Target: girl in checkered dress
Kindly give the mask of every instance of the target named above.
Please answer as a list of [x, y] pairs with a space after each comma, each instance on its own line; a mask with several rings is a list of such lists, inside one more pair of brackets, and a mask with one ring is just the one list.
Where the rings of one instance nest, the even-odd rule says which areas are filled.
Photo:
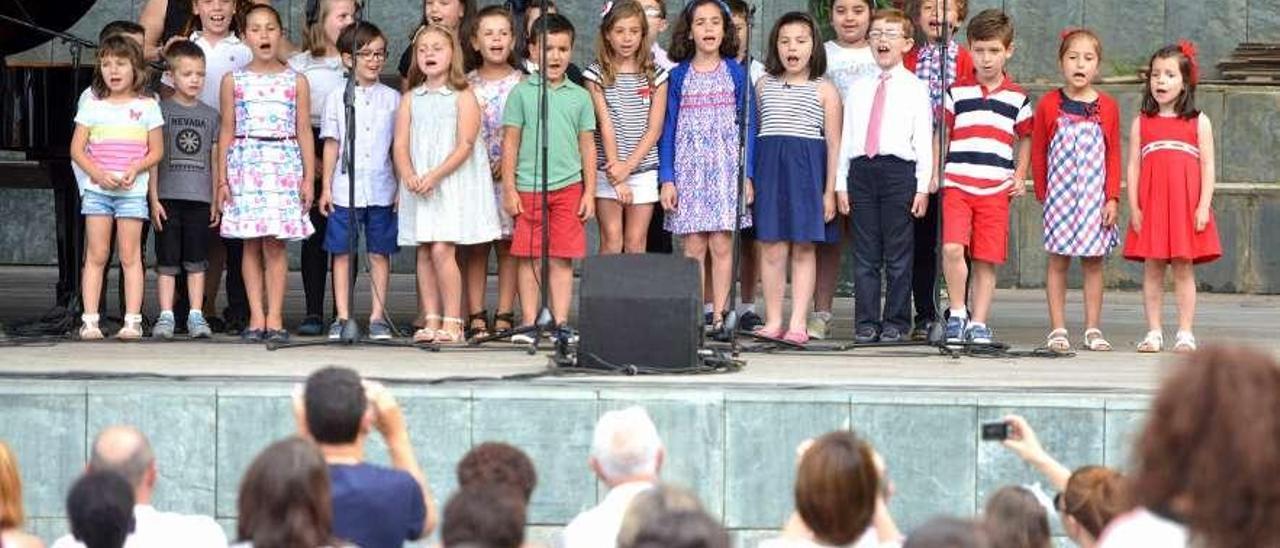
[[1049, 255], [1046, 277], [1046, 291], [1052, 328], [1047, 338], [1047, 347], [1056, 352], [1067, 352], [1071, 349], [1065, 316], [1067, 270], [1073, 257], [1079, 257], [1084, 277], [1085, 313], [1084, 349], [1107, 352], [1112, 348], [1099, 329], [1103, 295], [1103, 261], [1117, 244], [1116, 226], [1120, 181], [1119, 111], [1115, 100], [1092, 87], [1102, 55], [1100, 40], [1088, 29], [1071, 29], [1063, 33], [1059, 51], [1059, 58], [1065, 86], [1046, 94], [1039, 102], [1034, 116], [1033, 143], [1033, 173], [1037, 198], [1044, 203], [1044, 246]]

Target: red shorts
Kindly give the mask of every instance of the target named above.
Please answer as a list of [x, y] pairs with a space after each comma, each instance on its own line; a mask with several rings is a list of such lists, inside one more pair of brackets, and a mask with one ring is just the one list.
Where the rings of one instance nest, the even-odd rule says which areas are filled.
[[1007, 257], [1010, 196], [1003, 192], [985, 196], [971, 194], [957, 188], [944, 188], [942, 198], [943, 243], [960, 244], [967, 248], [969, 256], [973, 259], [994, 264], [1003, 264]]
[[[577, 216], [583, 193], [583, 184], [576, 183], [548, 193], [549, 239], [549, 256], [553, 258], [576, 259], [585, 257], [586, 240], [584, 224]], [[510, 252], [514, 257], [535, 258], [542, 256], [542, 208], [540, 192], [518, 191], [523, 212], [515, 218]]]

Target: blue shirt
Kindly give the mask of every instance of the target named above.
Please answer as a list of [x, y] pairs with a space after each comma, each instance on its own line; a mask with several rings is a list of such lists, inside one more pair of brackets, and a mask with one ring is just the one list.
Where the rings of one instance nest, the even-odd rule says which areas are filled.
[[329, 465], [333, 518], [334, 536], [364, 548], [401, 548], [406, 540], [415, 540], [422, 536], [426, 510], [421, 488], [413, 477], [404, 471], [365, 463], [353, 465]]

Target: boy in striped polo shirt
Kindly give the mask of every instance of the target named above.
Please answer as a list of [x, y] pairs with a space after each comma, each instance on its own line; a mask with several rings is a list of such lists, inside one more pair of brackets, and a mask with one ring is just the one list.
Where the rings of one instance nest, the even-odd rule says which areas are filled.
[[[1014, 50], [1012, 43], [1014, 32], [1011, 18], [1000, 9], [988, 9], [978, 14], [969, 24], [966, 32], [975, 67], [975, 80], [950, 87], [944, 99], [945, 117], [951, 136], [944, 169], [942, 205], [944, 270], [950, 301], [950, 313], [946, 326], [946, 342], [992, 343], [993, 335], [986, 323], [995, 288], [996, 266], [1006, 260], [1009, 225], [1009, 206], [1011, 198], [1024, 194], [1024, 179], [1029, 164], [1033, 109], [1027, 94], [1003, 71]], [[972, 259], [972, 310], [965, 307], [970, 274], [965, 253]]]

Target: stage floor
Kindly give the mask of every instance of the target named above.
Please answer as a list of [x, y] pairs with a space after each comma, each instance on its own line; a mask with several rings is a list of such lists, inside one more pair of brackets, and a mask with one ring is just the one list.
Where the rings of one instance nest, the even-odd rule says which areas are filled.
[[[570, 374], [549, 368], [547, 354], [530, 355], [508, 344], [495, 342], [478, 349], [448, 348], [433, 352], [404, 347], [340, 347], [318, 346], [272, 351], [220, 337], [211, 342], [55, 342], [0, 339], [0, 375], [9, 378], [163, 378], [242, 381], [280, 381], [300, 378], [321, 365], [355, 366], [368, 376], [409, 384], [507, 380], [531, 383], [681, 385], [720, 385], [747, 388], [814, 386], [896, 391], [1148, 394], [1156, 388], [1164, 365], [1174, 354], [1140, 355], [1132, 347], [1145, 331], [1140, 293], [1115, 291], [1108, 293], [1103, 323], [1117, 351], [1109, 353], [1078, 352], [1077, 356], [1051, 359], [1030, 357], [946, 357], [927, 347], [858, 349], [842, 352], [741, 353], [746, 366], [733, 374], [621, 377], [604, 374]], [[1249, 343], [1280, 352], [1280, 342], [1272, 326], [1280, 325], [1280, 296], [1204, 294], [1200, 300], [1197, 334], [1202, 343]], [[1043, 293], [1038, 290], [1000, 290], [992, 322], [1000, 339], [1011, 344], [1014, 351], [1026, 351], [1042, 345], [1047, 323]], [[0, 267], [0, 323], [38, 317], [52, 300], [53, 269], [32, 267]], [[406, 324], [413, 313], [412, 277], [395, 275], [389, 300], [392, 317]], [[852, 299], [837, 299], [834, 331], [847, 338], [851, 332]], [[295, 272], [291, 280], [286, 317], [295, 320], [302, 316], [301, 283]], [[1067, 299], [1074, 344], [1080, 336], [1081, 294], [1074, 290]], [[1166, 318], [1173, 320], [1172, 304], [1166, 305]], [[361, 290], [360, 302], [368, 303], [368, 292]], [[154, 308], [155, 299], [150, 294], [146, 301]]]

